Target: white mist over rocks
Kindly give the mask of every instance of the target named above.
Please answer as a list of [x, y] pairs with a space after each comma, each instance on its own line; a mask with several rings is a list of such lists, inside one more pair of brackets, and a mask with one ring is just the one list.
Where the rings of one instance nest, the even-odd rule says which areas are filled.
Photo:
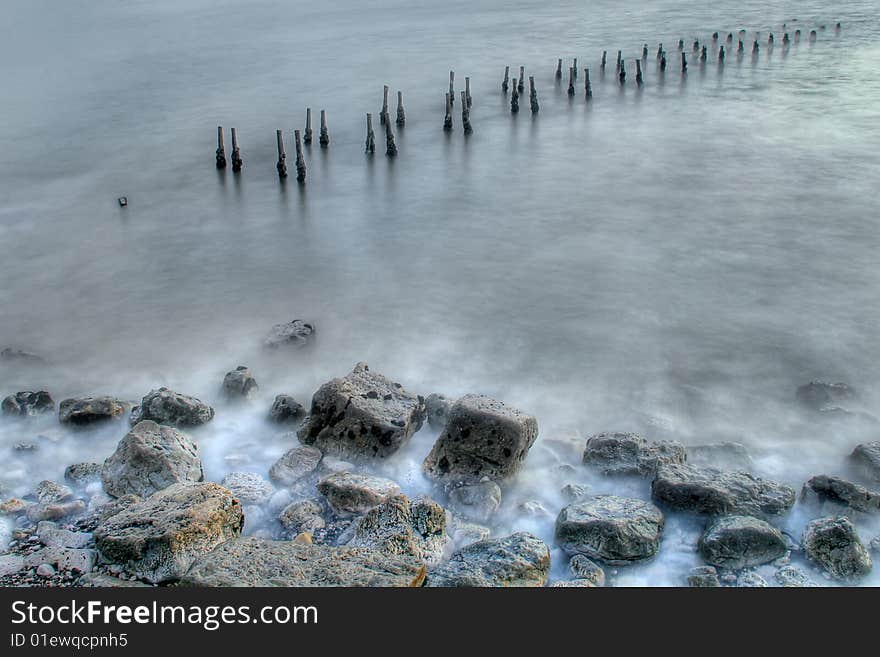
[[[520, 473], [506, 485], [492, 536], [528, 530], [554, 546], [554, 520], [565, 503], [564, 485], [650, 500], [650, 479], [607, 478], [580, 464], [587, 437], [605, 431], [635, 431], [650, 440], [676, 440], [690, 446], [733, 441], [747, 448], [756, 474], [799, 489], [814, 474], [850, 475], [847, 458], [857, 444], [880, 440], [880, 351], [875, 188], [880, 172], [878, 38], [872, 2], [851, 2], [835, 16], [824, 3], [738, 2], [698, 8], [683, 2], [592, 4], [588, 16], [578, 3], [414, 3], [384, 9], [346, 1], [279, 21], [288, 5], [272, 0], [244, 5], [189, 0], [60, 8], [38, 1], [16, 11], [0, 54], [14, 65], [0, 71], [3, 87], [13, 89], [0, 129], [8, 169], [0, 182], [0, 346], [33, 351], [46, 362], [0, 361], [0, 395], [47, 389], [57, 402], [70, 396], [111, 395], [134, 403], [160, 385], [200, 398], [217, 411], [211, 423], [185, 430], [199, 445], [206, 479], [219, 482], [231, 471], [266, 473], [297, 439], [266, 419], [275, 394], [290, 394], [306, 407], [320, 385], [363, 360], [416, 395], [486, 393], [536, 417], [541, 431]], [[129, 427], [124, 419], [73, 431], [58, 424], [57, 413], [33, 418], [0, 418], [0, 497], [28, 496], [43, 478], [61, 482], [66, 465], [107, 459]], [[695, 548], [705, 520], [668, 512], [658, 555], [643, 564], [606, 569], [613, 585], [683, 585], [690, 568], [703, 563]], [[308, 183], [280, 185], [275, 172], [274, 129], [303, 128], [306, 107], [328, 109], [331, 147], [306, 149]], [[383, 83], [404, 90], [407, 113], [396, 160], [363, 156], [363, 113], [378, 115]], [[396, 455], [361, 469], [395, 480], [407, 495], [437, 494], [420, 469], [439, 432], [426, 424]], [[689, 44], [743, 29], [778, 38], [774, 52], [699, 67]], [[848, 382], [859, 394], [854, 416], [820, 417], [795, 401], [795, 389], [813, 379]], [[443, 134], [443, 98], [450, 68], [471, 78], [473, 135], [464, 140], [455, 103], [456, 131]], [[542, 110], [513, 116], [499, 86], [505, 64], [535, 78]], [[265, 350], [260, 342], [271, 325], [298, 317], [316, 324], [316, 343], [306, 350]], [[633, 60], [649, 44], [644, 87], [620, 89], [612, 71], [598, 75], [602, 50]], [[213, 170], [214, 131], [219, 124], [237, 128], [245, 162], [241, 175]], [[594, 99], [570, 98], [554, 77], [557, 57], [574, 57], [591, 71]], [[248, 365], [260, 385], [253, 399], [235, 405], [220, 390], [225, 373]], [[673, 55], [683, 37], [692, 67], [683, 81], [673, 58], [662, 83], [653, 57], [659, 42]], [[797, 541], [816, 512], [799, 503], [776, 524]], [[861, 513], [855, 523], [866, 545], [880, 530], [877, 518]], [[552, 578], [566, 578], [568, 557], [554, 547]], [[783, 55], [782, 23], [804, 36]], [[267, 510], [262, 523], [248, 519], [247, 534], [275, 522]], [[15, 523], [1, 520], [0, 541], [8, 543]], [[877, 568], [861, 584], [880, 585]], [[815, 45], [806, 35], [824, 23]]]

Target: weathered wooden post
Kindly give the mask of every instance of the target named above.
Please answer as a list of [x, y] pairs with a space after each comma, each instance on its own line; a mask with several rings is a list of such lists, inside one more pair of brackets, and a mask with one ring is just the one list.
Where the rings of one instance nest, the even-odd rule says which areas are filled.
[[506, 93], [509, 87], [509, 66], [505, 66], [504, 77], [501, 86], [503, 92]]
[[700, 59], [701, 63], [705, 63], [707, 60], [707, 46], [703, 45], [701, 50]]
[[448, 91], [446, 94], [446, 111], [443, 128], [446, 132], [453, 130], [452, 108], [451, 95]]
[[307, 108], [306, 113], [306, 124], [305, 129], [302, 140], [304, 144], [311, 144], [313, 135], [312, 128], [312, 119], [311, 108]]
[[678, 44], [678, 49], [679, 51], [683, 51], [684, 47], [684, 43], [683, 39], [679, 39]]
[[238, 144], [236, 127], [231, 129], [232, 149], [231, 160], [233, 172], [240, 172], [243, 166], [243, 161]]
[[769, 34], [768, 41], [768, 47], [772, 47], [774, 44], [774, 36], [772, 32]]
[[577, 77], [578, 69], [577, 64], [577, 60], [576, 56], [573, 60], [572, 67], [574, 71], [574, 75], [576, 79]]
[[524, 92], [524, 66], [520, 66], [518, 84], [517, 82], [518, 93], [521, 94]]
[[282, 130], [276, 130], [276, 136], [278, 155], [278, 160], [276, 166], [278, 172], [279, 178], [283, 179], [287, 177], [287, 172], [286, 157], [283, 140]]
[[590, 79], [589, 68], [584, 68], [585, 88], [585, 96], [588, 101], [592, 96], [591, 82]]
[[535, 114], [539, 112], [539, 104], [537, 98], [537, 94], [534, 82], [534, 76], [529, 76], [530, 98], [530, 108], [532, 113]]
[[575, 96], [574, 75], [574, 71], [573, 67], [569, 67], [569, 75], [568, 96]]
[[561, 80], [562, 76], [562, 65], [563, 59], [559, 57], [558, 61], [557, 66], [555, 77], [557, 80]]
[[454, 88], [454, 71], [450, 70], [449, 79], [449, 88], [450, 104], [454, 104], [454, 99], [455, 95]]
[[835, 34], [839, 34], [841, 30], [841, 22], [837, 22], [834, 29], [835, 29]]
[[382, 108], [380, 112], [380, 125], [385, 125], [389, 119], [388, 100], [389, 85], [383, 85], [383, 101]]
[[719, 45], [718, 62], [719, 66], [723, 65], [724, 64], [725, 56], [725, 49], [723, 45], [721, 45], [720, 47]]
[[216, 150], [216, 169], [225, 169], [227, 164], [225, 152], [223, 130], [222, 126], [218, 126], [218, 146]]
[[817, 37], [817, 33], [815, 29], [812, 29], [809, 35], [809, 41], [810, 43], [814, 43], [816, 41]]
[[738, 57], [742, 57], [744, 53], [744, 44], [742, 40], [739, 40], [738, 43], [737, 52]]
[[757, 38], [754, 41], [752, 50], [752, 54], [753, 56], [757, 56], [758, 54], [760, 49], [759, 44]]
[[719, 34], [716, 30], [712, 35], [712, 39], [713, 43], [717, 42], [719, 38]]
[[681, 56], [681, 70], [682, 74], [686, 74], [688, 65], [686, 56], [685, 52], [682, 51]]
[[733, 36], [732, 32], [729, 32], [726, 38], [726, 43], [729, 48], [732, 44], [733, 40]]
[[470, 80], [469, 76], [465, 76], [465, 97], [467, 106], [469, 109], [472, 105], [472, 99], [470, 89]]
[[402, 91], [397, 91], [397, 107], [396, 122], [397, 126], [402, 127], [404, 126], [406, 121], [405, 112], [403, 105], [402, 98]]
[[322, 108], [320, 115], [320, 126], [319, 143], [321, 147], [326, 148], [329, 144], [330, 141], [326, 118], [326, 112]]
[[657, 52], [656, 55], [656, 60], [659, 61], [663, 53], [663, 46], [662, 41], [658, 46]]
[[648, 53], [648, 46], [646, 42], [643, 46], [642, 53], [642, 59], [643, 61], [647, 61]]
[[390, 121], [387, 121], [385, 125], [386, 137], [386, 157], [397, 157], [398, 151]]
[[511, 98], [510, 107], [511, 113], [518, 113], [519, 109], [519, 98], [518, 85], [513, 85], [511, 93]]
[[620, 86], [624, 86], [626, 81], [625, 60], [621, 60], [619, 66], [618, 74], [619, 82]]
[[463, 130], [465, 135], [469, 135], [473, 132], [469, 119], [469, 109], [467, 101], [467, 95], [465, 91], [461, 91], [462, 109], [462, 120]]
[[643, 78], [642, 74], [641, 61], [637, 59], [636, 62], [636, 83], [640, 88], [643, 84]]
[[623, 64], [622, 55], [622, 51], [618, 49], [617, 56], [616, 67], [616, 71], [619, 75], [619, 73]]
[[661, 56], [659, 67], [661, 73], [664, 73], [666, 69], [667, 65], [667, 61], [665, 53], [665, 51]]
[[298, 182], [303, 183], [306, 178], [306, 167], [303, 156], [301, 138], [301, 134], [299, 130], [294, 130], [296, 157], [295, 161], [296, 173], [297, 171], [296, 178]]
[[373, 128], [372, 123], [372, 114], [367, 112], [366, 117], [367, 135], [365, 145], [365, 152], [371, 154], [375, 152], [375, 137]]
[[790, 40], [789, 33], [785, 31], [783, 38], [783, 46], [787, 48], [790, 44]]
[[607, 58], [607, 51], [603, 51], [600, 67], [601, 73], [604, 74], [606, 68]]

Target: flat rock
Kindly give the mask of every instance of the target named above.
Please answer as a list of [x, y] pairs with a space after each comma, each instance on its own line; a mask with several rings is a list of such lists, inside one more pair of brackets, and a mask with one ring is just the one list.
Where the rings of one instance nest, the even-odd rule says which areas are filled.
[[748, 516], [723, 516], [711, 522], [699, 541], [698, 548], [703, 559], [711, 565], [734, 570], [738, 570], [771, 562], [785, 555], [787, 551], [787, 542], [780, 531], [763, 520]]
[[817, 475], [808, 480], [804, 486], [803, 497], [814, 495], [821, 500], [825, 500], [848, 507], [857, 511], [868, 513], [875, 513], [880, 511], [880, 493], [868, 489], [860, 485], [838, 477], [823, 475]]
[[87, 573], [93, 568], [97, 556], [95, 550], [61, 547], [46, 547], [31, 553], [25, 557], [25, 567], [35, 568], [43, 564], [49, 564], [59, 571]]
[[806, 408], [818, 411], [829, 406], [834, 406], [856, 400], [857, 396], [854, 390], [848, 385], [844, 383], [830, 383], [822, 381], [812, 381], [809, 383], [798, 387], [795, 395], [798, 402]]
[[851, 462], [861, 475], [867, 480], [873, 482], [880, 483], [880, 441], [857, 445], [850, 457]]
[[41, 503], [29, 505], [26, 510], [27, 517], [32, 521], [37, 522], [47, 520], [58, 520], [81, 514], [86, 510], [86, 506], [85, 501], [78, 499], [56, 503], [44, 504]]
[[649, 442], [635, 433], [602, 433], [588, 438], [583, 456], [583, 463], [596, 469], [606, 475], [622, 475], [648, 477], [653, 477], [660, 465], [686, 462], [686, 449], [682, 444], [672, 441]]
[[350, 546], [373, 548], [385, 554], [410, 555], [418, 558], [430, 566], [439, 563], [442, 559], [449, 540], [446, 534], [446, 517], [444, 509], [435, 502], [425, 499], [412, 501], [404, 495], [395, 495], [371, 509], [357, 521], [351, 538], [346, 544]]
[[552, 583], [549, 587], [560, 588], [597, 588], [597, 585], [592, 580], [586, 579], [573, 579], [571, 580], [560, 580]]
[[337, 513], [342, 515], [361, 514], [383, 502], [393, 495], [400, 493], [400, 488], [396, 483], [388, 479], [367, 475], [348, 472], [337, 472], [324, 477], [318, 482], [317, 489], [326, 499], [331, 508]]
[[729, 471], [686, 465], [661, 466], [652, 484], [652, 496], [654, 501], [675, 510], [708, 515], [779, 515], [788, 512], [795, 502], [795, 491], [789, 486], [754, 476], [750, 473]]
[[336, 378], [324, 384], [313, 396], [309, 414], [297, 432], [301, 442], [306, 445], [313, 445], [323, 451], [349, 458], [384, 458], [394, 453], [409, 441], [410, 437], [421, 428], [425, 415], [425, 404], [422, 397], [410, 394], [400, 385], [377, 373], [371, 371], [366, 363], [359, 363], [351, 373], [342, 378]]
[[291, 395], [279, 394], [275, 398], [269, 413], [269, 419], [275, 422], [283, 424], [284, 423], [298, 422], [304, 418], [306, 414], [305, 408], [295, 399]]
[[426, 409], [426, 415], [429, 426], [433, 429], [438, 430], [445, 428], [453, 402], [443, 395], [435, 393], [428, 396], [425, 401]]
[[61, 401], [59, 405], [59, 419], [60, 423], [82, 426], [119, 418], [123, 416], [131, 406], [128, 402], [109, 396], [70, 398]]
[[93, 540], [92, 534], [87, 532], [76, 532], [57, 527], [55, 523], [47, 521], [43, 521], [38, 524], [36, 534], [41, 543], [48, 547], [84, 548], [90, 545]]
[[872, 560], [868, 551], [861, 542], [855, 528], [850, 520], [844, 517], [827, 517], [813, 520], [806, 526], [802, 541], [807, 558], [822, 567], [835, 579], [847, 581], [858, 579], [868, 574], [872, 567]]
[[82, 462], [69, 465], [65, 470], [64, 475], [64, 479], [70, 484], [79, 487], [84, 487], [95, 482], [101, 481], [102, 464], [90, 462]]
[[309, 446], [298, 446], [289, 450], [270, 467], [269, 478], [278, 485], [289, 486], [315, 471], [322, 460], [322, 453], [319, 449]]
[[522, 532], [498, 539], [489, 539], [470, 544], [455, 551], [447, 562], [443, 563], [429, 574], [427, 586], [438, 587], [542, 587], [547, 583], [550, 567], [550, 551], [545, 543], [531, 534]]
[[245, 366], [238, 366], [236, 369], [229, 372], [225, 375], [222, 386], [222, 392], [226, 399], [232, 401], [253, 398], [258, 391], [259, 387], [253, 373]]
[[390, 555], [368, 548], [346, 547], [334, 547], [290, 541], [274, 541], [251, 537], [246, 537], [227, 542], [197, 560], [181, 580], [181, 585], [207, 587], [419, 587], [424, 582], [426, 570], [424, 564], [416, 558], [408, 555]]
[[161, 425], [176, 427], [195, 427], [209, 422], [214, 416], [214, 409], [197, 398], [179, 393], [163, 387], [156, 390], [150, 391], [132, 411], [130, 421], [132, 427], [145, 420], [149, 420]]
[[133, 504], [103, 522], [94, 532], [96, 546], [107, 561], [125, 566], [128, 571], [153, 584], [179, 578], [199, 556], [210, 551], [218, 545], [239, 535], [244, 522], [241, 505], [227, 489], [212, 483], [178, 483], [161, 490], [145, 500]]
[[161, 426], [154, 421], [146, 420], [135, 425], [119, 443], [115, 451], [103, 464], [101, 477], [105, 491], [114, 498], [130, 494], [146, 497], [175, 483], [199, 482], [204, 478], [198, 447], [189, 436], [170, 426]]
[[263, 340], [264, 346], [271, 348], [276, 348], [284, 346], [289, 347], [300, 348], [308, 346], [314, 340], [315, 330], [314, 325], [298, 319], [287, 323], [277, 324], [273, 326]]
[[3, 577], [17, 573], [25, 568], [25, 562], [23, 557], [13, 554], [0, 555], [0, 577]]
[[0, 404], [0, 408], [3, 415], [12, 416], [34, 416], [53, 412], [55, 407], [55, 402], [47, 391], [21, 391], [9, 396], [5, 397]]
[[233, 494], [244, 505], [261, 505], [268, 501], [275, 492], [274, 486], [260, 475], [252, 472], [233, 472], [226, 475], [220, 484], [229, 489]]
[[742, 444], [734, 442], [721, 442], [699, 445], [687, 446], [687, 462], [691, 465], [705, 467], [712, 467], [723, 470], [741, 471], [750, 472], [754, 467], [754, 463], [747, 449]]
[[472, 484], [465, 484], [452, 487], [448, 492], [449, 507], [457, 514], [465, 518], [478, 522], [485, 523], [495, 514], [501, 503], [502, 492], [498, 484], [492, 481], [485, 481]]
[[0, 515], [13, 516], [21, 515], [26, 513], [28, 508], [33, 503], [17, 498], [9, 498], [0, 504]]
[[568, 505], [561, 510], [556, 521], [555, 535], [557, 544], [569, 555], [580, 554], [611, 564], [625, 564], [653, 557], [659, 548], [664, 522], [663, 513], [652, 504], [643, 500], [607, 495], [602, 495]]
[[538, 426], [535, 418], [501, 402], [482, 395], [466, 395], [455, 402], [450, 410], [447, 424], [423, 464], [424, 472], [431, 478], [465, 481], [478, 481], [484, 478], [500, 480], [510, 477], [517, 472], [538, 436]]

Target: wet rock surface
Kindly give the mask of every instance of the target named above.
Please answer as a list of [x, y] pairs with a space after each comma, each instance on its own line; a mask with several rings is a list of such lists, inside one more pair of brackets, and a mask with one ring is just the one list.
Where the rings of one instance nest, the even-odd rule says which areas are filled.
[[108, 396], [90, 397], [70, 398], [61, 401], [59, 405], [59, 421], [63, 424], [77, 425], [82, 426], [114, 419], [122, 417], [131, 407], [130, 403]]
[[500, 506], [502, 494], [501, 488], [495, 482], [489, 481], [454, 486], [447, 492], [450, 509], [460, 516], [473, 521], [485, 523], [493, 516]]
[[355, 587], [418, 587], [425, 581], [426, 566], [417, 558], [406, 555], [390, 555], [368, 548], [324, 546], [291, 541], [276, 541], [247, 537], [227, 542], [196, 560], [181, 580], [181, 585], [209, 587], [227, 586], [312, 587], [338, 586]]
[[318, 482], [317, 489], [324, 497], [329, 505], [337, 514], [346, 515], [355, 515], [363, 513], [383, 502], [390, 497], [401, 492], [399, 486], [391, 480], [369, 475], [346, 472], [337, 472], [324, 477]]
[[859, 444], [851, 454], [850, 461], [862, 477], [869, 481], [876, 483], [880, 483], [880, 441]]
[[833, 578], [845, 581], [852, 581], [867, 575], [872, 567], [872, 558], [862, 543], [851, 521], [843, 516], [835, 518], [821, 518], [811, 521], [805, 529], [802, 541], [806, 557], [820, 566]]
[[844, 383], [830, 383], [822, 381], [813, 381], [809, 383], [798, 387], [795, 395], [798, 402], [803, 406], [811, 410], [819, 411], [830, 406], [836, 406], [852, 402], [857, 400], [857, 394], [850, 386]]
[[379, 374], [371, 371], [366, 363], [359, 363], [349, 375], [326, 382], [313, 396], [309, 413], [298, 433], [301, 443], [347, 458], [384, 458], [394, 453], [409, 441], [410, 437], [421, 427], [425, 417], [425, 404], [423, 398], [408, 393], [402, 386]]
[[538, 435], [538, 426], [535, 418], [501, 402], [482, 395], [466, 395], [455, 402], [450, 411], [446, 426], [424, 462], [423, 468], [428, 477], [461, 481], [478, 481], [484, 478], [500, 480], [510, 477], [518, 471]]
[[700, 554], [707, 563], [717, 567], [738, 570], [771, 562], [787, 553], [787, 543], [781, 532], [763, 520], [748, 516], [726, 516], [717, 519], [710, 524], [700, 539], [698, 546]]
[[574, 580], [587, 581], [596, 587], [604, 587], [606, 579], [604, 569], [583, 554], [576, 554], [569, 560], [569, 570]]
[[269, 471], [269, 478], [278, 485], [289, 486], [315, 471], [322, 460], [322, 452], [314, 447], [306, 446], [298, 446], [289, 450], [272, 465]]
[[134, 426], [118, 445], [116, 451], [103, 463], [101, 477], [105, 491], [114, 498], [130, 494], [146, 497], [175, 483], [197, 482], [203, 480], [203, 473], [198, 446], [185, 434], [171, 426], [161, 426], [153, 421], [145, 420]]
[[738, 514], [743, 515], [778, 515], [788, 512], [795, 503], [795, 492], [791, 487], [743, 472], [727, 471], [687, 465], [670, 465], [661, 467], [652, 483], [652, 496], [655, 502], [671, 509], [699, 514], [712, 515]]
[[714, 566], [699, 566], [692, 569], [688, 574], [687, 581], [689, 587], [702, 588], [707, 588], [720, 587], [721, 583], [716, 570]]
[[280, 394], [275, 397], [272, 407], [269, 412], [269, 419], [274, 422], [281, 424], [298, 422], [304, 418], [306, 414], [306, 409], [295, 399], [291, 395]]
[[69, 465], [64, 472], [64, 480], [73, 486], [84, 487], [90, 484], [101, 480], [102, 464], [90, 462], [82, 462]]
[[430, 395], [426, 398], [426, 414], [428, 423], [431, 428], [437, 430], [442, 430], [446, 425], [453, 402], [443, 395], [435, 393]]
[[47, 391], [21, 391], [9, 396], [5, 397], [0, 404], [0, 409], [3, 415], [12, 416], [34, 416], [54, 412], [55, 402]]
[[602, 495], [568, 505], [561, 510], [556, 521], [555, 535], [557, 544], [568, 554], [582, 554], [609, 564], [624, 564], [649, 558], [655, 555], [659, 548], [664, 519], [662, 512], [652, 504], [638, 499], [606, 495]]
[[275, 492], [274, 486], [257, 473], [249, 472], [231, 472], [223, 478], [221, 485], [230, 490], [235, 497], [244, 505], [261, 505], [268, 501]]
[[130, 423], [134, 426], [143, 421], [148, 420], [158, 424], [181, 428], [198, 426], [209, 422], [214, 416], [214, 409], [197, 398], [182, 394], [163, 387], [146, 394], [140, 404], [133, 409], [131, 414]]
[[522, 532], [498, 539], [490, 539], [473, 543], [454, 552], [448, 561], [429, 573], [426, 585], [434, 587], [540, 587], [546, 584], [550, 567], [549, 549], [545, 543], [533, 535]]
[[868, 489], [860, 485], [841, 478], [824, 475], [817, 475], [808, 480], [804, 486], [802, 497], [814, 496], [822, 501], [829, 501], [861, 512], [872, 513], [880, 512], [880, 493]]
[[313, 341], [315, 332], [314, 325], [298, 319], [287, 323], [277, 324], [273, 326], [263, 340], [264, 346], [270, 348], [288, 347], [297, 348], [302, 348], [308, 346]]
[[235, 369], [227, 373], [224, 378], [221, 391], [224, 397], [229, 401], [237, 401], [254, 398], [259, 388], [256, 380], [252, 372], [245, 366], [239, 366]]
[[777, 584], [782, 587], [814, 587], [818, 585], [802, 570], [793, 566], [785, 566], [776, 571], [774, 578]]
[[596, 469], [606, 475], [622, 475], [648, 477], [653, 477], [659, 466], [665, 464], [684, 463], [686, 459], [686, 450], [682, 444], [672, 441], [649, 442], [635, 433], [602, 433], [588, 438], [583, 456], [583, 463]]

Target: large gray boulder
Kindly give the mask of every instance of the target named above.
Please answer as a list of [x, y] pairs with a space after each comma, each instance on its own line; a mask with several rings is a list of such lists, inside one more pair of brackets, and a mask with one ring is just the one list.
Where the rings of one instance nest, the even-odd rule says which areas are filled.
[[299, 446], [290, 449], [272, 465], [269, 471], [269, 478], [274, 482], [282, 486], [289, 486], [315, 471], [322, 460], [322, 452], [318, 449], [308, 446]]
[[561, 510], [556, 520], [555, 535], [557, 544], [569, 555], [580, 554], [611, 564], [623, 565], [652, 557], [658, 552], [664, 521], [663, 513], [652, 504], [643, 500], [607, 495], [602, 495], [568, 505]]
[[351, 538], [346, 544], [353, 547], [364, 547], [373, 548], [385, 554], [410, 555], [418, 558], [430, 566], [439, 563], [442, 559], [449, 540], [446, 534], [446, 515], [444, 509], [436, 503], [426, 499], [411, 501], [404, 495], [395, 495], [373, 508], [357, 521]]
[[781, 532], [763, 520], [748, 516], [724, 516], [712, 522], [701, 537], [698, 546], [701, 555], [708, 564], [722, 568], [738, 570], [771, 562], [785, 555], [787, 551], [787, 543]]
[[880, 441], [877, 441], [858, 445], [851, 454], [850, 460], [858, 472], [862, 476], [867, 480], [873, 482], [880, 483]]
[[199, 426], [211, 420], [214, 415], [214, 409], [197, 398], [175, 392], [163, 387], [146, 394], [140, 404], [132, 410], [130, 421], [133, 426], [144, 420], [148, 420], [161, 424], [180, 428]]
[[128, 571], [149, 582], [156, 583], [177, 579], [185, 572], [199, 556], [210, 551], [218, 545], [239, 535], [244, 521], [241, 505], [228, 490], [214, 483], [179, 484], [168, 487], [104, 520], [94, 532], [96, 547], [107, 561], [124, 566]]
[[625, 475], [647, 477], [653, 477], [661, 464], [684, 463], [686, 459], [686, 449], [682, 444], [672, 441], [649, 442], [635, 433], [601, 433], [588, 438], [583, 456], [583, 463], [596, 469], [606, 475]]
[[414, 556], [386, 554], [370, 548], [334, 547], [288, 541], [274, 541], [251, 537], [246, 537], [227, 542], [197, 559], [181, 580], [181, 585], [203, 587], [419, 587], [425, 581], [426, 566]]
[[538, 426], [535, 418], [501, 402], [482, 395], [464, 395], [452, 407], [445, 427], [423, 464], [424, 472], [431, 478], [464, 481], [479, 481], [484, 478], [500, 480], [510, 477], [518, 471], [538, 435]]
[[176, 429], [147, 420], [139, 423], [120, 441], [115, 452], [104, 461], [101, 478], [105, 491], [114, 498], [130, 494], [146, 497], [173, 484], [197, 482], [203, 480], [203, 473], [198, 446], [185, 434]]
[[342, 516], [362, 514], [400, 492], [399, 486], [394, 482], [388, 479], [362, 474], [347, 472], [334, 472], [321, 479], [317, 485], [318, 491], [323, 495], [334, 512]]
[[427, 586], [436, 587], [542, 587], [547, 583], [550, 567], [550, 551], [545, 543], [531, 534], [522, 532], [498, 539], [489, 539], [473, 543], [454, 552], [449, 560], [431, 572], [428, 577]]
[[236, 369], [229, 372], [225, 375], [222, 386], [222, 393], [227, 400], [232, 401], [237, 401], [254, 397], [259, 389], [257, 382], [251, 371], [245, 366], [238, 366]]
[[22, 391], [6, 397], [0, 404], [3, 415], [12, 416], [34, 416], [53, 412], [55, 407], [54, 401], [47, 391]]
[[301, 348], [310, 344], [314, 338], [315, 330], [313, 324], [307, 323], [298, 319], [287, 323], [277, 324], [273, 326], [265, 337], [263, 341], [264, 346], [271, 348], [276, 348], [284, 346], [297, 348]]
[[805, 527], [802, 542], [806, 557], [823, 568], [835, 579], [849, 581], [863, 577], [869, 573], [872, 567], [872, 558], [862, 543], [851, 521], [844, 517], [824, 517], [812, 521]]
[[366, 363], [359, 363], [351, 373], [342, 378], [336, 378], [324, 384], [313, 396], [309, 415], [297, 432], [301, 442], [347, 458], [384, 458], [394, 453], [409, 441], [410, 437], [421, 428], [425, 415], [425, 404], [423, 398], [409, 393], [400, 385], [377, 373], [371, 371]]
[[828, 501], [848, 507], [854, 510], [869, 513], [880, 512], [880, 493], [868, 489], [860, 485], [838, 477], [823, 475], [817, 475], [808, 480], [803, 488], [802, 497], [807, 498], [814, 496], [822, 501]]
[[61, 401], [59, 405], [59, 419], [61, 423], [81, 426], [118, 418], [124, 415], [132, 405], [128, 402], [107, 396], [70, 398]]
[[794, 489], [786, 485], [760, 478], [744, 472], [725, 471], [682, 464], [660, 467], [652, 484], [652, 494], [654, 501], [675, 510], [708, 515], [726, 515], [731, 514], [760, 516], [785, 514], [793, 506], [796, 496]]

